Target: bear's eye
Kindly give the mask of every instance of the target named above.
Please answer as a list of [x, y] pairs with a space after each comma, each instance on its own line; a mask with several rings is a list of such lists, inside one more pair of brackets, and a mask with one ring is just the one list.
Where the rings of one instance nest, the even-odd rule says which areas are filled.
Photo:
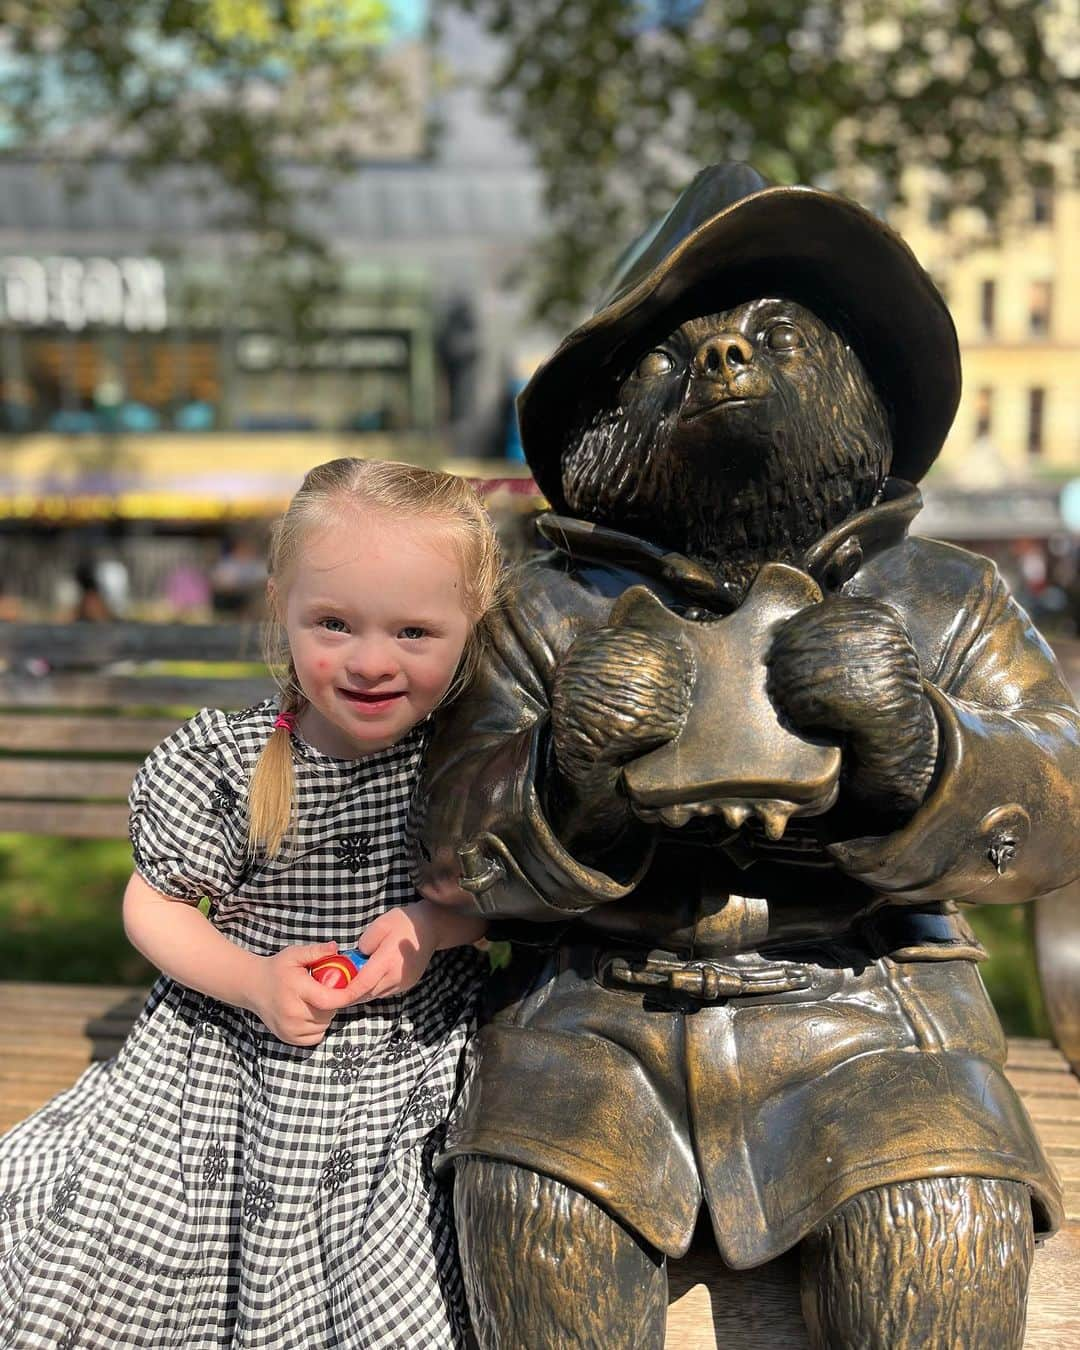
[[635, 378], [646, 379], [667, 374], [674, 369], [674, 360], [667, 352], [658, 349], [650, 352], [640, 361], [634, 372]]
[[804, 345], [802, 335], [799, 329], [792, 324], [785, 322], [781, 322], [772, 327], [767, 334], [767, 344], [770, 349], [780, 351], [789, 351], [794, 350]]

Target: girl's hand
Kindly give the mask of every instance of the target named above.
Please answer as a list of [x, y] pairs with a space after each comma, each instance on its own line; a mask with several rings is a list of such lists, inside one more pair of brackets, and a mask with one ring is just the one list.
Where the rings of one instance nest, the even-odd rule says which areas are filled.
[[424, 974], [435, 951], [440, 947], [443, 934], [439, 909], [424, 900], [392, 909], [379, 916], [361, 934], [356, 946], [370, 958], [345, 990], [336, 991], [340, 1006], [347, 1006], [404, 992], [413, 987]]
[[331, 991], [311, 977], [308, 967], [315, 962], [337, 952], [338, 944], [331, 942], [288, 947], [269, 957], [259, 958], [254, 970], [248, 1006], [257, 1014], [272, 1033], [285, 1043], [298, 1046], [314, 1046], [321, 1042], [336, 1011], [342, 1005], [338, 991]]
[[363, 931], [355, 945], [370, 958], [358, 974], [345, 989], [333, 991], [336, 1007], [340, 1008], [407, 991], [421, 979], [435, 951], [473, 943], [483, 936], [487, 922], [476, 914], [422, 899], [405, 906], [392, 909], [381, 915]]

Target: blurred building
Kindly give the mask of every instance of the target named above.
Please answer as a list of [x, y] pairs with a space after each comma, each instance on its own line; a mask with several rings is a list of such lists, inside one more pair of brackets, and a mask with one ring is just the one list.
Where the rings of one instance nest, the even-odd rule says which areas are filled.
[[1062, 147], [1050, 150], [1037, 182], [1015, 192], [995, 238], [976, 212], [947, 210], [947, 200], [928, 174], [915, 177], [909, 207], [896, 218], [899, 228], [944, 293], [957, 326], [963, 356], [964, 390], [956, 421], [939, 462], [939, 474], [973, 485], [995, 486], [1014, 479], [1068, 477], [1080, 471], [1080, 255], [1080, 151]]
[[[455, 463], [510, 490], [528, 485], [514, 420], [513, 395], [560, 335], [531, 327], [522, 282], [534, 242], [544, 228], [540, 173], [505, 121], [487, 110], [484, 91], [500, 52], [476, 21], [446, 8], [434, 47], [424, 0], [401, 1], [412, 22], [395, 55], [415, 102], [387, 140], [354, 145], [361, 166], [321, 194], [299, 167], [289, 170], [305, 197], [298, 224], [325, 237], [340, 264], [332, 290], [296, 260], [247, 266], [204, 183], [178, 169], [137, 185], [119, 158], [92, 163], [74, 193], [56, 164], [40, 156], [0, 160], [0, 522], [9, 574], [19, 576], [18, 593], [48, 607], [42, 559], [124, 556], [136, 607], [196, 550], [204, 568], [281, 508], [310, 464], [345, 452]], [[1016, 573], [1038, 571], [1029, 544], [1042, 553], [1046, 573], [1076, 551], [1059, 509], [1062, 487], [1080, 468], [1080, 153], [1061, 148], [1036, 186], [1017, 194], [996, 241], [973, 215], [947, 210], [947, 195], [929, 174], [917, 175], [896, 224], [944, 291], [960, 332], [965, 382], [962, 403], [943, 455], [928, 481], [923, 530], [997, 554], [1009, 566], [1014, 541], [1022, 543]], [[294, 298], [318, 292], [300, 332]]]
[[958, 542], [994, 557], [1016, 591], [1042, 625], [1068, 632], [1080, 632], [1080, 568], [1077, 507], [1080, 473], [1080, 226], [1080, 147], [1070, 143], [1047, 148], [1044, 164], [1034, 183], [1016, 191], [994, 235], [976, 212], [948, 210], [946, 195], [930, 173], [912, 175], [906, 209], [897, 215], [897, 225], [945, 295], [957, 326], [962, 352], [964, 388], [957, 416], [941, 457], [925, 484], [926, 508], [916, 524], [922, 532]]
[[[266, 514], [292, 492], [304, 467], [347, 449], [425, 459], [501, 456], [509, 433], [510, 396], [528, 343], [524, 299], [513, 281], [541, 224], [539, 176], [504, 124], [484, 111], [482, 86], [493, 52], [473, 22], [447, 14], [436, 51], [410, 37], [398, 55], [417, 101], [389, 143], [362, 147], [361, 166], [320, 195], [301, 167], [288, 171], [305, 196], [298, 223], [325, 238], [340, 265], [324, 298], [308, 303], [302, 332], [295, 307], [324, 284], [318, 270], [284, 257], [278, 267], [246, 264], [221, 222], [223, 204], [181, 168], [135, 184], [119, 158], [89, 164], [75, 192], [59, 166], [36, 156], [0, 161], [0, 495], [0, 515], [101, 518], [110, 508], [126, 519]], [[446, 69], [435, 94], [426, 73], [435, 59]]]

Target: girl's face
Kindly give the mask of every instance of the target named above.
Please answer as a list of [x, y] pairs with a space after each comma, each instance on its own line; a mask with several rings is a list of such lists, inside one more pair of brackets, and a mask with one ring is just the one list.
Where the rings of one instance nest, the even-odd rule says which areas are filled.
[[398, 521], [379, 511], [363, 515], [349, 513], [308, 537], [283, 594], [278, 594], [297, 678], [308, 702], [298, 721], [306, 742], [337, 758], [356, 758], [394, 744], [435, 708], [452, 682], [473, 624], [463, 605], [463, 574], [446, 532], [437, 525]]

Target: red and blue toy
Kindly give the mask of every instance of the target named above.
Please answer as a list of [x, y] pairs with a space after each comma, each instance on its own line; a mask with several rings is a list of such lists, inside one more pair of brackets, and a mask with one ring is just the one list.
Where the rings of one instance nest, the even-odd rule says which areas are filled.
[[369, 958], [356, 949], [344, 949], [333, 955], [322, 959], [309, 966], [310, 975], [325, 986], [331, 988], [342, 988], [348, 985], [356, 976]]

